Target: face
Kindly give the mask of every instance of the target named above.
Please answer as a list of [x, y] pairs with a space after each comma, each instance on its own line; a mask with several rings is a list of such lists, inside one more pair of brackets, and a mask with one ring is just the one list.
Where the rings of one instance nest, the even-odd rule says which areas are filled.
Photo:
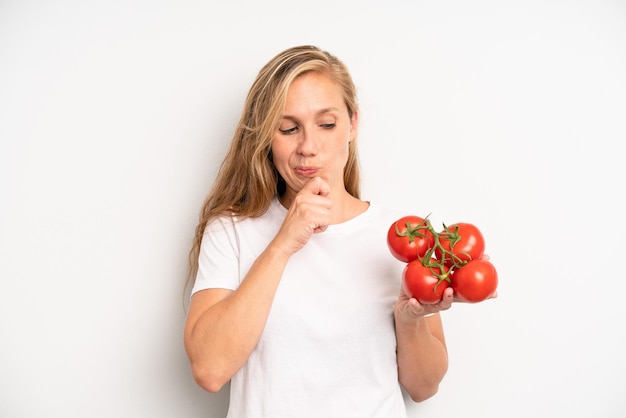
[[347, 107], [344, 102], [342, 89], [326, 75], [312, 72], [303, 75], [294, 80], [288, 91], [284, 112], [272, 140], [271, 147], [275, 166], [287, 184], [286, 197], [289, 201], [311, 178], [318, 176], [325, 180], [331, 186], [331, 193], [336, 190], [345, 190], [343, 179], [344, 168], [348, 157], [349, 143], [356, 135], [357, 115], [349, 116]]

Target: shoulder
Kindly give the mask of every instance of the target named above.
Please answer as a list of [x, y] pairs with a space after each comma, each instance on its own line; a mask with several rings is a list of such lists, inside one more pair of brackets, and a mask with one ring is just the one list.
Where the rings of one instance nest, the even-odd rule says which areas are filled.
[[228, 232], [239, 233], [239, 231], [254, 230], [261, 232], [268, 228], [273, 230], [277, 224], [279, 225], [283, 220], [286, 214], [286, 210], [280, 204], [276, 198], [269, 205], [267, 209], [259, 216], [246, 216], [233, 213], [225, 213], [210, 220], [205, 229], [205, 234], [219, 233]]
[[382, 205], [370, 201], [368, 211], [372, 216], [381, 221], [387, 222], [391, 224], [396, 221], [402, 217], [407, 215], [409, 213], [403, 210]]

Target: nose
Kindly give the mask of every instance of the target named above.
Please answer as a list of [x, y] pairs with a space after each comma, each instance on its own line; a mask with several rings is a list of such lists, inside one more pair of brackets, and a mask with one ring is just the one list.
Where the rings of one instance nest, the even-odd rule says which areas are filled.
[[297, 152], [301, 155], [306, 156], [311, 156], [316, 155], [319, 149], [319, 138], [318, 134], [313, 133], [311, 129], [307, 130], [303, 130], [303, 131], [299, 140]]

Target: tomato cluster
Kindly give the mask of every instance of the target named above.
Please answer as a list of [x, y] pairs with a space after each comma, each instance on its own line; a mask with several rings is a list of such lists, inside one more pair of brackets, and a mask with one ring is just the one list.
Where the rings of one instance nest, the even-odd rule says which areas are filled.
[[394, 257], [407, 264], [403, 272], [403, 289], [406, 294], [424, 304], [432, 304], [440, 302], [444, 291], [448, 286], [453, 288], [457, 300], [474, 303], [487, 299], [495, 292], [498, 284], [498, 276], [495, 267], [484, 257], [485, 241], [481, 231], [472, 223], [456, 223], [449, 226], [443, 225], [442, 231], [436, 232], [428, 219], [410, 215], [399, 219], [390, 226], [387, 236], [387, 244]]

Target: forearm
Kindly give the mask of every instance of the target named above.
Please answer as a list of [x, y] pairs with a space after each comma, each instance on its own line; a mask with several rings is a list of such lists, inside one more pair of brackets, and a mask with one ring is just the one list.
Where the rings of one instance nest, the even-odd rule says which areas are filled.
[[185, 335], [185, 345], [195, 379], [204, 389], [214, 392], [220, 389], [246, 362], [261, 337], [274, 297], [288, 258], [283, 252], [270, 245], [257, 259], [236, 291], [221, 294], [227, 295], [215, 302], [211, 302], [201, 312], [193, 311], [193, 299]]
[[447, 371], [448, 363], [447, 352], [439, 315], [423, 318], [408, 322], [403, 322], [396, 320], [397, 352], [398, 371], [400, 382], [414, 401], [419, 402], [431, 397], [437, 392], [439, 384]]

